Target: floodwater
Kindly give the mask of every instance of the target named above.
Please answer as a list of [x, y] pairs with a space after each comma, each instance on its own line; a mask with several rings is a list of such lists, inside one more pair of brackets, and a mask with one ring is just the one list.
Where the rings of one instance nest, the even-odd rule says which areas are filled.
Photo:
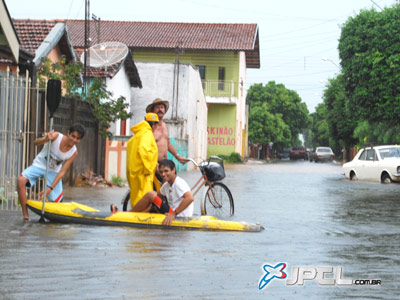
[[[231, 189], [235, 203], [235, 220], [262, 224], [266, 229], [258, 233], [193, 231], [107, 227], [38, 223], [39, 217], [30, 212], [31, 222], [23, 224], [21, 212], [0, 211], [0, 299], [265, 299], [400, 299], [400, 185], [349, 181], [344, 178], [340, 164], [318, 164], [300, 161], [282, 161], [268, 164], [251, 163], [226, 166], [227, 176], [224, 181]], [[263, 265], [275, 266], [285, 262], [287, 278], [293, 277], [293, 267], [317, 268], [322, 267], [342, 267], [342, 279], [361, 279], [380, 280], [381, 285], [321, 285], [315, 280], [305, 280], [304, 285], [287, 285], [286, 279], [273, 278], [261, 291], [258, 285], [265, 274]], [[108, 211], [110, 203], [119, 203], [127, 188], [98, 188], [66, 188], [65, 201], [72, 200]], [[191, 184], [196, 182], [198, 170], [179, 174]], [[199, 214], [200, 201], [196, 199], [195, 214]], [[326, 274], [324, 278], [333, 278], [333, 274]]]

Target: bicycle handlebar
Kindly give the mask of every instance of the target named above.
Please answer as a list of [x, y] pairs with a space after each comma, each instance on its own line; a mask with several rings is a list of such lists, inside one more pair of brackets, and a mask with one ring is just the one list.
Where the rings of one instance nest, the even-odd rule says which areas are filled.
[[[223, 159], [218, 156], [210, 156], [207, 160], [202, 163], [207, 162], [209, 164], [212, 159], [216, 159], [221, 160]], [[186, 158], [190, 161], [197, 167], [201, 167], [200, 166], [195, 160], [191, 158]]]
[[200, 167], [199, 166], [194, 159], [190, 158], [186, 158], [193, 163], [196, 167]]

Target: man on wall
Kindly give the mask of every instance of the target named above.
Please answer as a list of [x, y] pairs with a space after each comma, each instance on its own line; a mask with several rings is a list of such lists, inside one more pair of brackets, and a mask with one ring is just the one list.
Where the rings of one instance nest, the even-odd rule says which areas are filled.
[[169, 102], [168, 101], [157, 98], [150, 104], [146, 108], [146, 113], [152, 112], [158, 115], [159, 121], [156, 128], [154, 132], [154, 137], [156, 141], [158, 149], [158, 162], [168, 158], [168, 151], [182, 164], [184, 164], [189, 161], [189, 160], [179, 155], [169, 139], [168, 129], [166, 124], [163, 122], [163, 118], [168, 110], [169, 106]]

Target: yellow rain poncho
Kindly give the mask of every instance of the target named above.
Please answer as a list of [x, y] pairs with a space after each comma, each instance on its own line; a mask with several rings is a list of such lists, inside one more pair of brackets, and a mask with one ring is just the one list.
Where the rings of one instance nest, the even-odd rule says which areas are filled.
[[127, 177], [130, 188], [130, 199], [132, 207], [149, 191], [153, 190], [153, 180], [158, 159], [158, 148], [153, 135], [152, 130], [147, 121], [143, 121], [130, 128], [134, 135], [128, 142], [127, 147]]

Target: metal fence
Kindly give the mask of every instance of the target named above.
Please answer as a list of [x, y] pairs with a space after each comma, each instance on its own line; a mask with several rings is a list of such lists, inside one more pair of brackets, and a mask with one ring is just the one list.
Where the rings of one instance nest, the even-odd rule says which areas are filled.
[[2, 209], [6, 208], [10, 209], [17, 208], [16, 202], [18, 198], [16, 191], [16, 184], [18, 176], [22, 170], [24, 162], [24, 151], [25, 151], [23, 135], [25, 131], [23, 122], [26, 109], [27, 87], [29, 84], [24, 77], [19, 77], [9, 72], [0, 72], [0, 204]]
[[[38, 137], [43, 129], [39, 125], [46, 126], [42, 121], [43, 117], [41, 113], [45, 104], [44, 97], [44, 90], [41, 94], [38, 88], [32, 88], [28, 72], [23, 76], [15, 75], [9, 71], [5, 72], [0, 72], [0, 210], [19, 210], [17, 187], [17, 180], [22, 171], [28, 166], [32, 158], [39, 152], [33, 145], [33, 140]], [[40, 180], [36, 186], [32, 189], [27, 190], [29, 199], [37, 199], [37, 194], [39, 190], [43, 189], [43, 180]]]

